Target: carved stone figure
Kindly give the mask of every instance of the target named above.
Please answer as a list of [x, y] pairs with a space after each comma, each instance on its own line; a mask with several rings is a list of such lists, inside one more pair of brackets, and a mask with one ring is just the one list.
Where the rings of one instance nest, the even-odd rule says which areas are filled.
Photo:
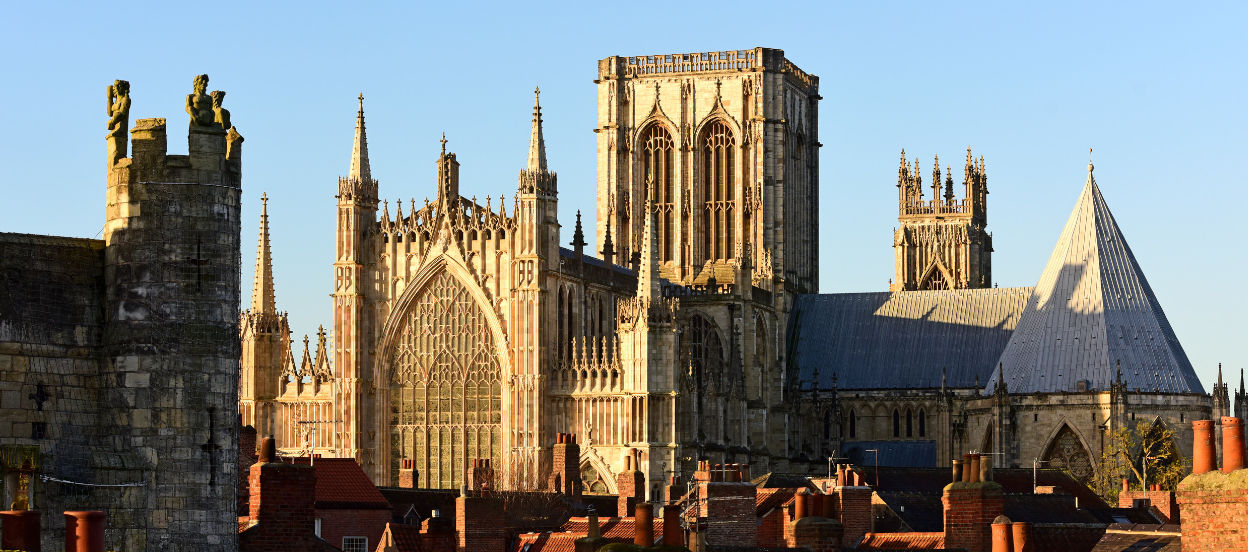
[[109, 163], [110, 167], [126, 156], [127, 144], [127, 130], [131, 100], [129, 94], [129, 82], [124, 80], [115, 80], [114, 84], [108, 86], [108, 112], [109, 116], [108, 127], [109, 132], [107, 136], [108, 144]]
[[217, 90], [210, 93], [212, 101], [212, 110], [214, 114], [214, 122], [219, 125], [223, 130], [227, 130], [231, 128], [230, 115], [229, 111], [222, 107], [223, 100], [226, 94], [224, 91]]
[[208, 74], [195, 76], [193, 83], [193, 92], [187, 95], [185, 108], [190, 117], [190, 127], [206, 127], [213, 126], [215, 117], [212, 98], [207, 95], [206, 90], [209, 80]]

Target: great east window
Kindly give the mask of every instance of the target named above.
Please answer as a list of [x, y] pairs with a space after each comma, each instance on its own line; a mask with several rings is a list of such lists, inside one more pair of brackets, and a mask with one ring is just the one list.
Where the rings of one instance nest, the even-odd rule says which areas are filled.
[[393, 373], [390, 384], [392, 484], [396, 484], [400, 459], [412, 459], [417, 473], [417, 486], [423, 488], [458, 488], [464, 481], [466, 469], [472, 458], [500, 459], [502, 450], [501, 427], [501, 373], [486, 315], [468, 292], [454, 277], [444, 273], [433, 279], [419, 295], [406, 316], [392, 356]]

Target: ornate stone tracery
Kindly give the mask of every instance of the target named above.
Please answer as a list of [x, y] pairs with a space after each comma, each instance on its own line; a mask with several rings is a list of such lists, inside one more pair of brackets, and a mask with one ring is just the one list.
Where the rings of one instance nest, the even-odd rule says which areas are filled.
[[1079, 438], [1069, 426], [1063, 426], [1050, 443], [1044, 455], [1043, 460], [1047, 461], [1049, 466], [1067, 471], [1077, 480], [1084, 482], [1089, 481], [1093, 474], [1093, 469], [1090, 454], [1083, 445]]
[[648, 197], [656, 214], [659, 250], [659, 259], [664, 262], [673, 260], [675, 256], [674, 245], [674, 220], [676, 191], [674, 184], [673, 151], [674, 145], [670, 132], [660, 124], [652, 124], [644, 133], [642, 139], [642, 168]]
[[446, 272], [434, 277], [413, 303], [400, 332], [392, 355], [391, 397], [392, 465], [404, 458], [414, 459], [421, 486], [432, 488], [457, 488], [462, 482], [468, 460], [474, 458], [501, 459], [502, 383], [501, 372], [486, 314], [463, 285]]

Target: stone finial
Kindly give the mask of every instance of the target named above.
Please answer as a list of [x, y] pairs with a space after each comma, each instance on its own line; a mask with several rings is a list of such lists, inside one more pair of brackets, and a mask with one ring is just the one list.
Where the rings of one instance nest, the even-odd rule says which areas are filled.
[[213, 100], [207, 93], [209, 78], [205, 73], [194, 77], [192, 93], [187, 95], [185, 109], [190, 116], [190, 124], [191, 128], [200, 127], [209, 127], [214, 126], [216, 115], [213, 108]]
[[540, 100], [540, 88], [535, 88], [535, 101], [533, 109], [531, 136], [526, 171], [544, 172], [548, 170], [543, 136]]

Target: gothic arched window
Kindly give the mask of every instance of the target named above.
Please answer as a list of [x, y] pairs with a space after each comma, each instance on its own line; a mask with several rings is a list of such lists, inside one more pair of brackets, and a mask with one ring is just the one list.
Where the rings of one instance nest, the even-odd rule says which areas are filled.
[[911, 410], [907, 408], [906, 419], [906, 437], [913, 437], [913, 414]]
[[856, 414], [854, 410], [851, 410], [849, 417], [849, 436], [854, 439], [857, 435], [856, 427]]
[[1043, 457], [1051, 467], [1067, 471], [1075, 479], [1082, 482], [1090, 481], [1094, 470], [1090, 455], [1075, 432], [1066, 424], [1061, 429], [1049, 444]]
[[926, 437], [926, 419], [925, 410], [920, 409], [918, 417], [918, 429], [920, 437]]
[[463, 285], [452, 276], [444, 273], [435, 277], [421, 292], [406, 314], [390, 360], [393, 370], [390, 381], [390, 415], [392, 483], [396, 484], [400, 459], [413, 459], [421, 487], [455, 489], [463, 483], [468, 459], [481, 458], [500, 460], [502, 453], [501, 421], [502, 378], [491, 331], [485, 313]]
[[731, 130], [723, 120], [717, 120], [707, 125], [701, 140], [702, 172], [702, 190], [704, 205], [702, 228], [703, 251], [708, 260], [722, 260], [732, 258], [735, 245], [734, 211], [735, 203], [734, 189], [735, 177], [734, 152], [735, 140]]
[[899, 411], [895, 409], [893, 412], [893, 437], [900, 437], [900, 415]]
[[[653, 124], [644, 131], [641, 142], [642, 148], [642, 165], [643, 182], [646, 187], [646, 196], [652, 203], [652, 207], [656, 215], [656, 226], [659, 261], [669, 261], [675, 259], [674, 244], [675, 191], [673, 159], [673, 141], [669, 132], [662, 125]], [[640, 243], [636, 249], [641, 250]]]
[[689, 342], [690, 357], [693, 363], [695, 385], [700, 392], [705, 392], [708, 387], [718, 387], [723, 361], [723, 352], [718, 330], [715, 323], [700, 315], [695, 315], [690, 319]]

